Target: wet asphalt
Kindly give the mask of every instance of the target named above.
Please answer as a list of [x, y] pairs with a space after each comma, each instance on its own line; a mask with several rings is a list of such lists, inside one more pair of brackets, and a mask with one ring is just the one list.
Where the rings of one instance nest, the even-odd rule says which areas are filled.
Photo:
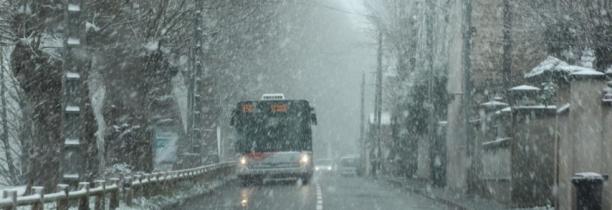
[[359, 177], [346, 177], [328, 174], [316, 174], [311, 183], [303, 184], [299, 181], [286, 181], [268, 180], [261, 184], [243, 186], [239, 181], [232, 181], [208, 194], [186, 201], [177, 209], [194, 210], [313, 210], [435, 210], [446, 210], [446, 207], [422, 196], [405, 191], [384, 181], [377, 181], [372, 179]]

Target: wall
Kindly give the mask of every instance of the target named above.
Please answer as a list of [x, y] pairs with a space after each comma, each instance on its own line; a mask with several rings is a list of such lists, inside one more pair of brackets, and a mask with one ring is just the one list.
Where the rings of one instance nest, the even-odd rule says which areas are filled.
[[[612, 175], [612, 164], [610, 160], [612, 156], [610, 153], [612, 150], [612, 106], [606, 104], [603, 108], [603, 132], [602, 140], [604, 141], [606, 151], [605, 153], [607, 156], [603, 159], [606, 164], [606, 169], [605, 173], [608, 175]], [[612, 209], [612, 185], [609, 180], [604, 190], [604, 205], [608, 209]]]
[[575, 172], [591, 171], [594, 172], [603, 172], [606, 166], [604, 161], [600, 161], [606, 152], [602, 140], [602, 124], [600, 120], [603, 113], [600, 98], [600, 92], [604, 85], [603, 81], [591, 79], [578, 79], [571, 82], [571, 100], [570, 123], [569, 127], [570, 135], [574, 142], [575, 154], [574, 165], [575, 163]]
[[570, 179], [573, 174], [573, 143], [569, 137], [569, 131], [568, 127], [569, 123], [569, 110], [559, 113], [557, 117], [557, 127], [556, 131], [558, 146], [557, 169], [558, 167], [557, 178], [557, 202], [558, 210], [569, 210], [572, 203], [573, 196], [572, 191], [572, 187], [570, 181]]
[[424, 136], [418, 139], [418, 157], [417, 170], [416, 174], [418, 178], [425, 179], [431, 179], [431, 159], [430, 154], [431, 140], [429, 139], [425, 136]]
[[510, 177], [511, 173], [511, 152], [508, 144], [510, 139], [502, 141], [496, 141], [487, 143], [482, 146], [484, 150], [483, 152], [482, 161], [483, 168], [482, 173], [479, 178], [485, 185], [485, 190], [483, 196], [492, 198], [498, 202], [506, 204], [510, 203], [511, 199], [510, 195], [511, 181]]
[[[557, 128], [556, 130], [559, 147], [559, 154], [557, 163], [558, 171], [557, 177], [558, 179], [557, 209], [564, 210], [569, 210], [574, 209], [575, 203], [575, 189], [571, 181], [572, 176], [576, 173], [581, 172], [595, 172], [605, 174], [611, 174], [612, 164], [609, 163], [610, 157], [609, 152], [612, 151], [612, 140], [610, 130], [612, 123], [610, 108], [601, 104], [601, 91], [605, 84], [603, 77], [593, 78], [594, 77], [586, 78], [575, 78], [571, 81], [569, 98], [571, 106], [568, 112], [560, 113], [557, 118]], [[612, 185], [606, 183], [603, 197], [604, 209], [610, 209], [612, 198]]]
[[540, 108], [522, 107], [514, 107], [513, 118], [513, 131], [514, 135], [511, 148], [512, 192], [512, 205], [518, 207], [526, 207], [543, 206], [554, 202], [553, 190], [554, 180], [555, 138], [554, 132], [556, 121], [556, 107]]
[[448, 31], [449, 35], [448, 66], [448, 78], [447, 91], [452, 98], [449, 103], [448, 108], [448, 124], [446, 136], [447, 154], [448, 163], [446, 172], [447, 186], [451, 190], [463, 192], [467, 189], [467, 156], [464, 121], [462, 94], [463, 92], [463, 28], [462, 26], [464, 18], [463, 19], [462, 1], [453, 1], [449, 6], [449, 18]]

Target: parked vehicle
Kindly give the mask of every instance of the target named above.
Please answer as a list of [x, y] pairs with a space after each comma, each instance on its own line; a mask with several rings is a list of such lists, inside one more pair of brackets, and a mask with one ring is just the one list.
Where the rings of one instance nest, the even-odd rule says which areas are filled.
[[355, 176], [357, 175], [358, 165], [358, 157], [348, 156], [346, 157], [342, 157], [338, 163], [337, 172], [339, 175], [346, 176]]
[[316, 161], [315, 162], [315, 171], [321, 173], [328, 173], [332, 172], [332, 169], [333, 161], [329, 159], [321, 159]]

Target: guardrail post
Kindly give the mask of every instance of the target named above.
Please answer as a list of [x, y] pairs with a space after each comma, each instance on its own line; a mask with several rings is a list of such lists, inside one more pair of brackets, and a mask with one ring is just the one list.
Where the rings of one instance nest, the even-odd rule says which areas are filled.
[[105, 180], [95, 180], [95, 186], [96, 188], [100, 188], [101, 186], [102, 191], [95, 194], [95, 204], [94, 209], [97, 210], [104, 210], [106, 202], [105, 201], [106, 185]]
[[58, 192], [62, 192], [64, 193], [64, 197], [57, 200], [56, 205], [56, 209], [59, 210], [68, 210], [69, 204], [68, 196], [69, 192], [69, 185], [63, 184], [58, 184], [57, 189]]
[[111, 191], [110, 194], [109, 209], [112, 210], [113, 210], [119, 207], [119, 191], [121, 187], [120, 183], [121, 185], [120, 179], [116, 178], [111, 178], [110, 180], [116, 187], [116, 189]]
[[127, 177], [124, 182], [123, 187], [124, 194], [125, 198], [125, 202], [127, 206], [132, 206], [132, 201], [134, 194], [132, 187], [132, 179], [131, 177]]
[[44, 192], [44, 187], [40, 186], [35, 186], [31, 188], [34, 190], [34, 196], [35, 194], [38, 198], [38, 202], [37, 200], [31, 207], [32, 210], [43, 210], [44, 208], [43, 200]]
[[158, 177], [160, 189], [162, 191], [166, 191], [168, 188], [168, 173], [166, 172], [160, 172], [159, 175], [159, 179]]
[[144, 179], [146, 182], [146, 183], [142, 185], [142, 193], [143, 197], [148, 198], [152, 195], [153, 191], [153, 187], [152, 178], [151, 180], [152, 175], [150, 174], [144, 174]]
[[89, 210], [89, 182], [80, 182], [79, 185], [79, 189], [80, 191], [83, 190], [85, 191], [85, 195], [80, 197], [79, 199], [79, 203], [78, 210]]
[[16, 210], [17, 202], [17, 191], [15, 190], [8, 190], [10, 191], [5, 191], [7, 197], [11, 200], [11, 206], [5, 207], [4, 210]]
[[133, 191], [133, 195], [134, 197], [142, 195], [143, 183], [142, 185], [143, 176], [140, 174], [136, 175], [135, 174], [135, 178], [137, 182], [138, 183], [133, 183], [132, 187]]
[[178, 178], [178, 173], [176, 172], [169, 172], [168, 174], [167, 185], [168, 189], [174, 189], [175, 187], [176, 181]]
[[149, 186], [150, 196], [159, 194], [161, 186], [160, 173], [156, 172], [150, 175], [150, 184]]

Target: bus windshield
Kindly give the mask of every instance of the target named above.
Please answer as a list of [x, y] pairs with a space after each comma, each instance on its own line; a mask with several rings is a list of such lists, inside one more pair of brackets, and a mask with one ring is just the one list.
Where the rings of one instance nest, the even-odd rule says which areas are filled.
[[[237, 119], [239, 122], [235, 124], [238, 140], [236, 143], [237, 151], [241, 153], [256, 152], [300, 151], [307, 151], [311, 150], [311, 131], [308, 110], [304, 110], [297, 106], [290, 106], [291, 108], [283, 112], [268, 112], [264, 110], [259, 110], [256, 112], [247, 114], [243, 113]], [[258, 104], [258, 106], [267, 107], [265, 104]]]

